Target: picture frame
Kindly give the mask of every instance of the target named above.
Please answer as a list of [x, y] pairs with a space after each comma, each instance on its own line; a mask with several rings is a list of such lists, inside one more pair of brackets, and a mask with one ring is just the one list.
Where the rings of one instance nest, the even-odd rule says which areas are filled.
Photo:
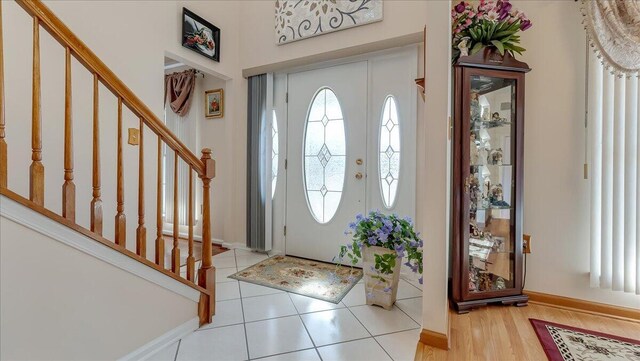
[[220, 29], [189, 10], [183, 7], [182, 24], [182, 36], [181, 38], [182, 46], [217, 62], [220, 62]]
[[222, 118], [224, 115], [224, 89], [215, 89], [211, 90], [205, 91], [205, 118]]

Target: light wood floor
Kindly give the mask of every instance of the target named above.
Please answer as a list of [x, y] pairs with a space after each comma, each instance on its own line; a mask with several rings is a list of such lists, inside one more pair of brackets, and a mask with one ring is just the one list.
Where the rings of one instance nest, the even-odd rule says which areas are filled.
[[533, 318], [551, 321], [563, 324], [630, 338], [640, 339], [640, 322], [625, 321], [596, 315], [533, 304], [520, 308], [509, 306], [495, 306], [476, 309], [467, 314], [461, 315], [450, 312], [450, 350], [446, 351], [425, 346], [419, 343], [417, 348], [416, 361], [446, 360], [459, 361], [474, 360], [501, 361], [548, 360], [528, 319]]

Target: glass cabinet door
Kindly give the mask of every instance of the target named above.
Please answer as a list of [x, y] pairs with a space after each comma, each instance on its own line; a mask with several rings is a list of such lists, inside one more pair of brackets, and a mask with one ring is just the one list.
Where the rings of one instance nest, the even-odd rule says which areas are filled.
[[471, 75], [469, 94], [470, 119], [469, 124], [469, 172], [465, 182], [466, 194], [468, 198], [469, 226], [468, 238], [465, 243], [468, 248], [468, 293], [493, 292], [515, 287], [514, 266], [515, 239], [513, 221], [515, 196], [514, 167], [512, 163], [515, 159], [516, 80], [480, 75]]

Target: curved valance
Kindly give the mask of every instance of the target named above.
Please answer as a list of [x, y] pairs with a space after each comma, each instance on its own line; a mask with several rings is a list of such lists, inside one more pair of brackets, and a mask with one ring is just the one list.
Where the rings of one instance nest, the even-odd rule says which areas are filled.
[[619, 73], [630, 75], [640, 71], [640, 0], [583, 0], [582, 12], [584, 17], [584, 23], [591, 45], [603, 60], [604, 65]]
[[169, 103], [171, 110], [179, 116], [184, 117], [189, 111], [192, 102], [193, 94], [195, 87], [195, 69], [190, 69], [183, 72], [168, 74], [165, 75], [165, 104]]

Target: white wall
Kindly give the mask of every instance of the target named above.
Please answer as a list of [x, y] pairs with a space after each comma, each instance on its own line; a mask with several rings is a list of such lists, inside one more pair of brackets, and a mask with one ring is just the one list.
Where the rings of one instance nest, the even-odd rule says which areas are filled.
[[423, 122], [418, 118], [418, 152], [417, 223], [423, 232], [424, 243], [423, 321], [423, 328], [444, 334], [448, 334], [448, 314], [447, 281], [449, 254], [449, 164], [448, 118], [450, 114], [450, 39], [448, 35], [450, 31], [450, 1], [428, 1], [426, 12], [427, 36], [425, 53], [426, 61], [426, 91]]
[[230, 215], [227, 209], [232, 202], [233, 198], [231, 193], [227, 191], [230, 187], [232, 182], [230, 162], [231, 154], [228, 150], [231, 146], [232, 142], [229, 132], [233, 129], [233, 123], [243, 121], [228, 116], [228, 110], [226, 102], [230, 95], [226, 91], [226, 82], [211, 76], [207, 76], [199, 81], [196, 91], [199, 91], [197, 101], [198, 106], [204, 111], [204, 92], [208, 90], [220, 89], [224, 89], [225, 107], [223, 117], [219, 118], [206, 119], [203, 114], [199, 128], [200, 147], [213, 149], [213, 157], [216, 161], [216, 176], [212, 182], [212, 230], [212, 238], [228, 241], [229, 237], [226, 237]]
[[585, 34], [581, 21], [579, 3], [564, 1], [522, 1], [513, 5], [526, 13], [535, 25], [522, 35], [522, 44], [527, 50], [521, 58], [533, 69], [526, 77], [524, 211], [524, 233], [532, 235], [532, 253], [528, 257], [526, 289], [553, 294], [628, 307], [640, 308], [640, 296], [589, 288], [589, 181], [583, 179], [584, 148], [585, 76], [586, 59], [585, 52]]
[[126, 355], [197, 316], [197, 303], [119, 268], [72, 248], [42, 234], [27, 228], [4, 217], [0, 218], [0, 281], [2, 291], [0, 295], [0, 360], [113, 360]]
[[307, 39], [283, 45], [276, 45], [274, 31], [274, 1], [241, 1], [242, 21], [248, 30], [242, 35], [240, 64], [243, 69], [248, 69], [310, 56], [316, 56], [339, 49], [346, 48], [421, 32], [425, 22], [427, 4], [423, 1], [394, 0], [383, 2], [383, 21]]

